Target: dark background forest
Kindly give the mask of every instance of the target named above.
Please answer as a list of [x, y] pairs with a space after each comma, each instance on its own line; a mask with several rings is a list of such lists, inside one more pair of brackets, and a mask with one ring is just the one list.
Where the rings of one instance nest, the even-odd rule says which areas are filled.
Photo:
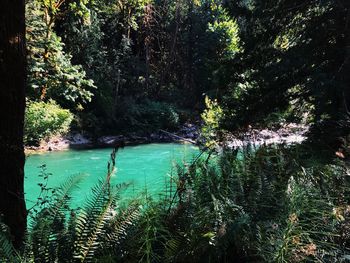
[[[332, 149], [340, 146], [339, 138], [348, 135], [349, 98], [348, 83], [349, 52], [348, 3], [343, 1], [141, 1], [28, 1], [26, 9], [28, 57], [27, 121], [25, 139], [29, 145], [35, 143], [52, 133], [69, 130], [85, 131], [93, 136], [134, 132], [147, 132], [160, 129], [175, 130], [186, 121], [195, 122], [206, 107], [205, 97], [212, 101], [217, 100], [223, 113], [218, 121], [222, 129], [232, 131], [252, 125], [266, 126], [286, 122], [301, 122], [313, 125], [315, 135], [331, 129], [335, 137], [326, 136]], [[36, 118], [43, 110], [59, 121], [50, 123], [35, 123]]]

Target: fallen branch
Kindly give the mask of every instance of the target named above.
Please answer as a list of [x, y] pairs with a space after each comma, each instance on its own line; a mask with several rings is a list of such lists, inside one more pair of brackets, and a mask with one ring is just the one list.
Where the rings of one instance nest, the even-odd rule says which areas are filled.
[[197, 143], [195, 141], [182, 137], [172, 133], [168, 132], [164, 130], [160, 129], [160, 131], [164, 133], [174, 137], [180, 139], [184, 141], [186, 141], [195, 145], [197, 145]]

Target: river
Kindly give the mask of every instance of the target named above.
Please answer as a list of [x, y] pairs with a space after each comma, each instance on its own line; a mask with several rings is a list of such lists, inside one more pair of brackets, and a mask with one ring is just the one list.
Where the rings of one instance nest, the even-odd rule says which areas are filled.
[[[139, 195], [147, 190], [147, 194], [155, 197], [164, 192], [166, 182], [168, 182], [171, 174], [176, 175], [175, 163], [180, 163], [184, 161], [189, 162], [198, 155], [199, 151], [197, 147], [189, 144], [182, 144], [168, 143], [166, 144], [149, 144], [126, 147], [118, 151], [116, 162], [117, 169], [111, 180], [111, 184], [130, 183], [130, 186], [120, 195], [125, 199], [129, 199]], [[70, 150], [31, 155], [27, 157], [25, 168], [25, 195], [27, 203], [27, 207], [31, 207], [37, 199], [40, 193], [40, 188], [38, 184], [45, 182], [40, 175], [41, 170], [40, 166], [46, 165], [46, 172], [49, 173], [48, 182], [48, 187], [57, 187], [69, 177], [73, 175], [82, 174], [83, 179], [79, 186], [72, 194], [71, 206], [76, 207], [81, 206], [91, 192], [91, 188], [97, 183], [99, 179], [105, 178], [111, 149], [94, 149], [90, 150]]]

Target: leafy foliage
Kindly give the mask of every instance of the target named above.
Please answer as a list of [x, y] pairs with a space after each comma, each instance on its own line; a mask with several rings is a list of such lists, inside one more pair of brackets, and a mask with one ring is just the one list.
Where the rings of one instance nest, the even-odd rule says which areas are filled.
[[64, 110], [53, 101], [46, 102], [29, 102], [27, 103], [27, 107], [25, 115], [24, 135], [24, 139], [27, 144], [38, 144], [41, 140], [49, 138], [50, 136], [68, 133], [70, 125], [73, 119], [72, 113], [68, 110]]
[[[137, 127], [142, 130], [150, 131], [160, 129], [168, 129], [172, 130], [179, 126], [179, 114], [174, 106], [170, 104], [152, 101], [146, 101], [142, 103], [138, 104], [134, 104], [131, 99], [119, 106], [121, 107], [116, 110], [122, 114], [122, 111], [124, 111], [125, 116], [123, 120], [119, 123], [119, 127], [123, 129], [128, 129], [128, 127], [123, 127], [125, 122], [132, 127]], [[125, 108], [128, 105], [132, 105], [126, 110], [125, 112]]]
[[[349, 104], [348, 79], [345, 68], [349, 67], [347, 46], [349, 39], [348, 22], [349, 5], [347, 1], [291, 1], [287, 0], [270, 2], [255, 0], [253, 1], [240, 1], [225, 4], [232, 16], [236, 17], [240, 27], [240, 37], [242, 44], [242, 53], [231, 60], [230, 65], [236, 70], [232, 76], [227, 91], [223, 96], [223, 106], [226, 118], [223, 124], [229, 131], [253, 123], [264, 124], [264, 119], [272, 114], [289, 112], [289, 116], [298, 116], [300, 120], [307, 113], [309, 122], [314, 125], [313, 134], [317, 137], [323, 136], [321, 141], [328, 142], [328, 147], [334, 150], [340, 146], [335, 137], [346, 137], [350, 127], [338, 124], [347, 120]], [[334, 137], [324, 136], [317, 130], [324, 130], [328, 128], [328, 132], [336, 134]]]
[[[63, 54], [56, 57], [72, 56], [67, 59], [74, 68], [82, 66], [78, 71], [87, 75], [81, 77], [80, 85], [91, 79], [99, 89], [93, 89], [88, 85], [82, 85], [78, 95], [70, 96], [69, 89], [55, 89], [58, 93], [50, 95], [63, 106], [72, 110], [81, 109], [83, 104], [91, 94], [83, 93], [83, 91], [93, 92], [94, 97], [90, 105], [84, 106], [85, 110], [80, 115], [82, 124], [91, 124], [91, 119], [97, 119], [92, 130], [113, 131], [118, 130], [123, 131], [126, 120], [130, 120], [129, 127], [134, 130], [150, 130], [160, 128], [156, 119], [152, 128], [151, 120], [144, 126], [137, 119], [134, 111], [147, 112], [142, 107], [150, 105], [151, 109], [164, 107], [152, 105], [157, 103], [161, 105], [171, 104], [182, 110], [202, 109], [203, 105], [202, 98], [204, 92], [215, 93], [227, 84], [225, 75], [230, 74], [222, 64], [230, 60], [239, 52], [240, 48], [237, 23], [220, 4], [213, 1], [193, 2], [182, 0], [173, 2], [141, 0], [142, 1], [120, 1], [116, 3], [109, 1], [79, 1], [72, 3], [65, 1], [56, 9], [44, 5], [54, 22], [50, 27], [50, 37], [59, 36]], [[62, 101], [62, 94], [69, 99], [75, 98], [75, 105]], [[58, 79], [57, 84], [61, 82], [59, 72], [52, 71], [49, 75]], [[171, 110], [172, 119], [176, 120], [175, 112]], [[174, 128], [174, 120], [169, 125]], [[35, 24], [34, 29], [40, 27]], [[41, 41], [34, 41], [35, 45]]]
[[210, 97], [206, 97], [205, 99], [206, 107], [207, 107], [201, 115], [204, 123], [202, 127], [201, 134], [201, 135], [206, 142], [206, 144], [205, 142], [206, 147], [211, 148], [215, 146], [216, 144], [216, 139], [218, 138], [219, 134], [220, 127], [220, 123], [223, 117], [224, 117], [222, 108], [220, 106], [216, 100], [213, 101], [208, 98]]
[[[2, 257], [13, 262], [20, 261], [20, 256], [36, 262], [93, 262], [97, 260], [109, 262], [230, 262], [234, 260], [240, 262], [345, 262], [349, 257], [349, 186], [348, 165], [350, 124], [349, 59], [349, 1], [254, 0], [220, 1], [213, 0], [191, 1], [144, 0], [122, 1], [96, 0], [61, 1], [31, 0], [27, 4], [29, 83], [27, 118], [25, 126], [27, 143], [35, 143], [52, 135], [68, 131], [73, 111], [79, 118], [75, 127], [101, 133], [141, 130], [174, 129], [183, 121], [180, 112], [185, 109], [191, 111], [204, 110], [202, 135], [209, 149], [217, 148], [223, 130], [231, 131], [254, 124], [264, 125], [291, 120], [304, 121], [312, 125], [309, 141], [313, 148], [263, 146], [258, 149], [223, 150], [222, 154], [205, 153], [191, 165], [179, 168], [175, 195], [157, 201], [147, 198], [142, 211], [136, 201], [126, 208], [117, 207], [119, 188], [110, 186], [109, 177], [112, 171], [93, 190], [92, 196], [81, 210], [69, 210], [69, 193], [76, 179], [71, 179], [49, 200], [41, 200], [28, 239], [28, 247], [21, 253], [14, 251], [8, 239], [5, 226], [1, 226], [0, 251]], [[327, 165], [312, 155], [324, 155], [324, 150], [328, 151]], [[334, 153], [344, 161], [334, 162]]]
[[9, 262], [13, 262], [15, 263], [20, 262], [20, 258], [15, 250], [11, 241], [8, 227], [2, 223], [1, 222], [0, 241], [0, 257]]
[[43, 100], [52, 99], [56, 100], [62, 106], [73, 108], [77, 109], [87, 102], [91, 101], [92, 95], [91, 90], [95, 88], [92, 80], [86, 78], [86, 74], [83, 70], [81, 66], [71, 64], [72, 57], [63, 50], [64, 46], [61, 40], [53, 30], [54, 23], [59, 9], [53, 9], [51, 5], [58, 4], [52, 2], [32, 0], [27, 6], [27, 10], [28, 16], [27, 20], [28, 30], [27, 39], [28, 45], [29, 83], [30, 89], [29, 94], [32, 99], [39, 99]]
[[92, 190], [92, 194], [82, 209], [69, 209], [69, 194], [81, 177], [72, 177], [46, 201], [39, 202], [39, 212], [34, 215], [26, 248], [22, 253], [14, 251], [6, 235], [6, 228], [2, 229], [0, 254], [2, 258], [20, 262], [21, 258], [38, 262], [142, 262], [230, 262], [234, 259], [240, 262], [345, 262], [349, 252], [349, 224], [350, 220], [349, 205], [350, 184], [347, 164], [340, 162], [331, 165], [317, 164], [309, 165], [311, 161], [299, 153], [299, 149], [280, 146], [270, 146], [257, 149], [227, 150], [221, 155], [205, 153], [192, 164], [178, 167], [178, 177], [175, 191], [169, 192], [162, 199], [154, 200], [146, 195], [144, 205], [141, 209], [138, 201], [131, 202], [128, 206], [117, 206], [118, 194], [121, 188], [110, 186], [108, 179], [114, 169], [108, 170], [107, 179], [99, 182]]
[[[165, 198], [158, 205], [150, 204], [141, 225], [136, 225], [137, 237], [144, 236], [141, 240], [132, 238], [130, 243], [145, 242], [138, 257], [129, 257], [126, 262], [148, 261], [161, 262], [232, 262], [233, 259], [239, 262], [300, 262], [306, 260], [312, 262], [322, 261], [345, 262], [343, 255], [349, 252], [341, 236], [344, 237], [344, 224], [348, 225], [349, 215], [344, 208], [349, 206], [349, 200], [337, 199], [336, 196], [346, 196], [349, 190], [349, 182], [346, 178], [346, 168], [341, 165], [332, 167], [321, 165], [304, 169], [296, 152], [283, 148], [269, 148], [263, 147], [255, 152], [247, 151], [227, 151], [221, 156], [208, 156], [185, 168], [179, 168], [179, 180], [176, 193], [177, 204], [173, 208]], [[342, 183], [333, 184], [340, 179]], [[322, 180], [323, 184], [319, 184], [318, 180]]]

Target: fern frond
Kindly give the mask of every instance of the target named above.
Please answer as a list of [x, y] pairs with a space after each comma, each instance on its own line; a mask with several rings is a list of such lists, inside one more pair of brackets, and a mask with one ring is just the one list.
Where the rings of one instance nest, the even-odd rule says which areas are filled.
[[91, 262], [101, 243], [98, 238], [104, 234], [104, 227], [110, 219], [110, 212], [114, 209], [116, 201], [118, 200], [121, 187], [115, 187], [111, 189], [108, 180], [103, 181], [101, 180], [92, 190], [93, 195], [88, 200], [85, 207], [79, 216], [76, 221], [76, 236], [74, 252], [74, 257], [78, 259], [82, 262]]
[[116, 211], [112, 211], [110, 215], [110, 219], [106, 225], [102, 235], [99, 238], [101, 247], [101, 251], [99, 251], [99, 256], [106, 257], [112, 257], [115, 259], [122, 258], [132, 250], [125, 244], [126, 240], [134, 238], [132, 234], [135, 229], [133, 226], [136, 226], [139, 219], [141, 215], [141, 206], [136, 202], [134, 202], [130, 204], [129, 203], [125, 209], [120, 208]]
[[68, 210], [68, 204], [70, 200], [70, 195], [74, 189], [78, 186], [84, 175], [80, 174], [71, 176], [57, 188], [53, 197], [54, 200], [51, 206], [37, 214], [35, 218], [35, 223], [32, 229], [31, 242], [33, 245], [33, 250], [35, 257], [40, 259], [41, 262], [47, 262], [49, 263], [55, 261], [58, 256], [59, 250], [60, 242], [65, 236], [65, 221]]
[[168, 239], [165, 246], [165, 253], [166, 262], [176, 262], [177, 260], [178, 255], [180, 255], [182, 251], [186, 250], [188, 244], [188, 240], [182, 235], [178, 233], [177, 234]]
[[20, 263], [21, 261], [19, 255], [13, 246], [9, 236], [9, 230], [7, 226], [2, 223], [0, 223], [0, 258], [1, 262], [16, 263]]
[[105, 231], [109, 234], [107, 236], [108, 242], [109, 243], [118, 243], [119, 240], [127, 235], [127, 228], [129, 227], [139, 218], [140, 214], [141, 207], [136, 203], [134, 204], [129, 204], [127, 208], [114, 216], [111, 221], [109, 225], [107, 226], [109, 231]]
[[49, 211], [51, 218], [55, 218], [58, 213], [66, 212], [68, 207], [68, 203], [70, 199], [70, 195], [72, 191], [79, 187], [79, 183], [83, 180], [84, 176], [84, 174], [77, 174], [79, 175], [74, 175], [69, 177], [66, 181], [62, 183], [55, 193], [55, 201], [54, 205], [50, 207]]

